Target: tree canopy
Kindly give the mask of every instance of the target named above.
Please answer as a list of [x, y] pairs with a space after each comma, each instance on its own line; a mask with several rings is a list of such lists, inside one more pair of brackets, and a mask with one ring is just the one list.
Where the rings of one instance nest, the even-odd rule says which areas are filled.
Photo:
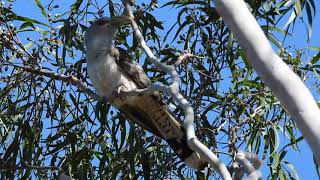
[[[23, 14], [15, 9], [16, 0], [6, 0], [0, 6], [0, 69], [1, 73], [0, 82], [0, 177], [10, 179], [14, 177], [25, 179], [30, 177], [53, 178], [62, 173], [77, 179], [116, 178], [136, 179], [147, 178], [206, 178], [210, 176], [219, 177], [212, 167], [200, 175], [181, 162], [165, 142], [159, 138], [141, 129], [138, 125], [128, 122], [125, 116], [107, 102], [95, 99], [89, 94], [94, 90], [87, 76], [84, 41], [84, 34], [91, 21], [100, 16], [109, 16], [122, 15], [124, 8], [120, 2], [110, 1], [72, 0], [65, 4], [55, 0], [45, 1], [34, 0], [25, 3], [35, 3], [40, 18], [33, 18]], [[191, 104], [195, 112], [196, 137], [220, 157], [231, 171], [236, 151], [240, 149], [256, 153], [269, 169], [263, 177], [286, 179], [298, 176], [293, 165], [286, 158], [287, 152], [299, 150], [298, 142], [304, 140], [295, 125], [269, 89], [265, 85], [248, 63], [246, 55], [220, 17], [211, 1], [193, 0], [168, 1], [163, 4], [155, 0], [131, 2], [135, 18], [147, 43], [157, 57], [165, 64], [175, 64], [181, 78], [180, 87], [183, 94]], [[317, 9], [314, 0], [277, 1], [273, 0], [261, 1], [245, 0], [248, 6], [279, 55], [301, 78], [311, 90], [315, 97], [319, 97], [319, 70], [320, 48], [310, 46], [299, 49], [289, 39], [297, 35], [294, 31], [297, 23], [305, 25], [307, 40], [312, 37], [313, 21]], [[166, 84], [171, 81], [169, 76], [155, 67], [146, 57], [133, 35], [131, 26], [120, 28], [117, 34], [115, 44], [127, 49], [142, 66], [154, 83], [160, 82]], [[174, 114], [182, 120], [184, 111], [169, 96], [165, 96]], [[173, 12], [170, 19], [163, 19], [161, 13]], [[184, 54], [189, 54], [188, 58], [178, 61]]]

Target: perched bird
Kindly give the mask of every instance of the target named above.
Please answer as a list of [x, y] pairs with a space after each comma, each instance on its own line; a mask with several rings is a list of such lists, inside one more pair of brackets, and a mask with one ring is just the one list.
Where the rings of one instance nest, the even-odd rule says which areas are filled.
[[[130, 23], [131, 19], [126, 16], [117, 16], [109, 18], [105, 17], [97, 20], [87, 29], [85, 36], [85, 40], [88, 74], [97, 92], [100, 96], [109, 96], [116, 92], [127, 91], [147, 88], [151, 83], [150, 79], [139, 64], [135, 62], [129, 54], [124, 49], [116, 48], [113, 44], [113, 38], [118, 28], [123, 25]], [[188, 147], [184, 129], [181, 124], [162, 99], [158, 91], [152, 94], [136, 96], [130, 96], [123, 98], [117, 98], [110, 103], [117, 108], [132, 122], [136, 123], [146, 130], [167, 141], [176, 154], [189, 166], [197, 170], [203, 169], [208, 164], [200, 159], [199, 155]]]

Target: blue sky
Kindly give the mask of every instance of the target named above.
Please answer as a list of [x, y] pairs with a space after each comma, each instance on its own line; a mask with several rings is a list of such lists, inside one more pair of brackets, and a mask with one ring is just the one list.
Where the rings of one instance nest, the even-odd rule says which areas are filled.
[[[286, 159], [294, 165], [301, 179], [319, 179], [317, 175], [315, 170], [311, 152], [308, 146], [304, 140], [300, 144], [300, 152], [292, 151], [288, 153]], [[295, 27], [295, 30], [292, 37], [288, 37], [286, 43], [293, 45], [298, 48], [305, 48], [309, 46], [313, 46], [320, 47], [320, 19], [317, 14], [314, 20], [313, 30], [313, 34], [310, 41], [307, 43], [307, 33], [305, 25], [299, 20]], [[14, 4], [14, 10], [17, 14], [39, 20], [40, 21], [45, 21], [39, 9], [35, 4], [34, 0], [17, 0]], [[154, 13], [155, 16], [164, 22], [165, 31], [175, 23], [177, 11], [178, 10], [166, 8], [157, 10]], [[57, 1], [61, 7], [68, 9], [71, 1]], [[315, 52], [311, 50], [309, 50], [305, 58], [305, 61], [309, 61], [312, 56]], [[286, 144], [289, 142], [284, 138], [280, 138], [282, 144]], [[262, 168], [262, 171], [265, 172], [267, 167], [265, 164]], [[165, 32], [163, 31], [160, 35], [163, 37]], [[40, 1], [44, 4], [46, 4], [46, 1]], [[320, 5], [319, 1], [316, 1], [317, 5]], [[320, 98], [316, 97], [318, 101]], [[282, 22], [283, 25], [286, 22]], [[25, 39], [23, 36], [21, 39]], [[58, 10], [61, 11], [61, 9]]]

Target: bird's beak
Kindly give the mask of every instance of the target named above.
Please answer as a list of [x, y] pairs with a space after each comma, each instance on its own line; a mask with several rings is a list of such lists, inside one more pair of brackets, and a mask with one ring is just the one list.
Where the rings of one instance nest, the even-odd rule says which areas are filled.
[[111, 25], [118, 27], [128, 24], [132, 23], [131, 22], [131, 18], [127, 16], [123, 15], [124, 16], [115, 16], [110, 18], [110, 21]]

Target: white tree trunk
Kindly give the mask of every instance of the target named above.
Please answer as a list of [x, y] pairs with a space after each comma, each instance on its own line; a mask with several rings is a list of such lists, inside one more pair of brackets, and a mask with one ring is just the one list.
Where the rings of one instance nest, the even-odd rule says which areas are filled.
[[273, 50], [268, 40], [255, 19], [248, 9], [244, 1], [242, 0], [214, 0], [217, 10], [229, 28], [236, 36], [241, 46], [246, 52], [249, 62], [253, 67], [262, 79], [270, 88], [274, 94], [280, 101], [285, 110], [286, 110], [295, 122], [310, 146], [319, 166], [320, 164], [320, 111], [318, 106], [312, 95], [301, 80], [282, 60]]

